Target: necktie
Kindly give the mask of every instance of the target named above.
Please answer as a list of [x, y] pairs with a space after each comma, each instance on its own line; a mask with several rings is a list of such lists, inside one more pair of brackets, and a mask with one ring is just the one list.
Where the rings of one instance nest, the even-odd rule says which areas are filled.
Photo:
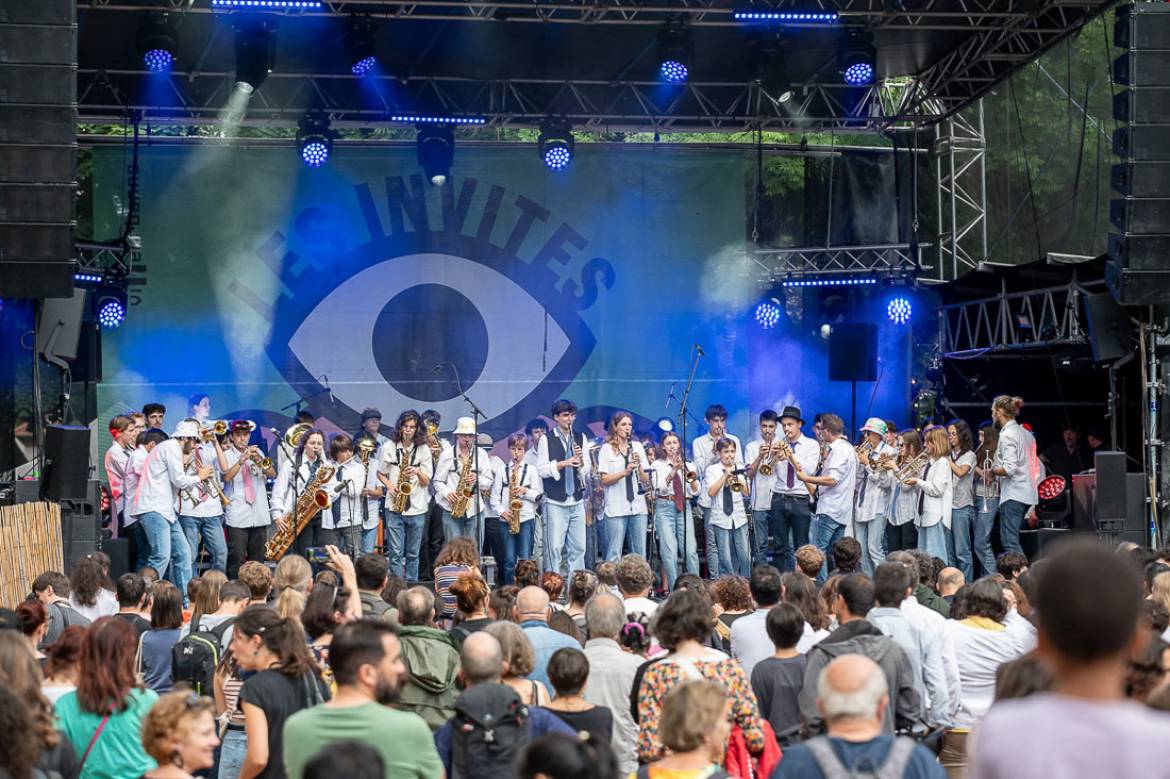
[[[918, 504], [918, 512], [921, 517], [924, 506], [924, 501], [925, 493], [920, 491], [920, 493]], [[930, 463], [928, 462], [922, 474], [919, 478], [919, 482], [925, 482], [930, 469]]]
[[722, 493], [722, 504], [723, 512], [730, 517], [734, 514], [734, 508], [733, 495], [726, 481]]
[[684, 496], [683, 483], [681, 473], [676, 471], [672, 481], [674, 506], [676, 510], [681, 512], [684, 507]]
[[252, 505], [255, 501], [256, 493], [250, 466], [245, 460], [243, 454], [241, 454], [241, 468], [243, 472], [243, 486], [245, 499], [248, 505]]
[[[633, 473], [627, 475], [625, 480], [626, 484], [626, 500], [632, 503], [634, 499]], [[626, 466], [628, 467], [630, 463], [630, 449], [628, 449], [624, 456]]]

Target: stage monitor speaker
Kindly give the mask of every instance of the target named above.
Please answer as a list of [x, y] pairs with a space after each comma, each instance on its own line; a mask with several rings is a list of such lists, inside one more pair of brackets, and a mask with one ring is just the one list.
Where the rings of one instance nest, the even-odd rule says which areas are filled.
[[45, 430], [45, 458], [44, 497], [50, 500], [80, 500], [87, 498], [87, 484], [89, 473], [90, 430], [85, 427], [74, 427], [54, 425]]
[[1113, 362], [1133, 351], [1129, 320], [1125, 311], [1109, 293], [1086, 295], [1084, 298], [1087, 327], [1093, 358], [1097, 362]]
[[75, 0], [26, 0], [6, 3], [0, 14], [0, 297], [68, 297], [73, 286], [77, 180], [76, 155], [77, 26]]
[[875, 381], [877, 377], [877, 326], [871, 323], [845, 323], [833, 326], [829, 340], [829, 381], [856, 381], [858, 382]]
[[1124, 520], [1127, 516], [1127, 483], [1126, 479], [1127, 457], [1126, 452], [1112, 451], [1097, 451], [1094, 456], [1094, 465], [1096, 473], [1096, 490], [1094, 510], [1094, 520], [1098, 522], [1105, 520]]
[[78, 560], [99, 548], [101, 538], [100, 483], [94, 479], [84, 484], [81, 498], [61, 500], [62, 532], [65, 572], [69, 573]]

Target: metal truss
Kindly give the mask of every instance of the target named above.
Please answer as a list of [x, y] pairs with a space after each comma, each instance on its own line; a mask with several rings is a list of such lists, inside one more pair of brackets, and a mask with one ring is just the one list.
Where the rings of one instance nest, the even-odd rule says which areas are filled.
[[771, 249], [753, 249], [748, 252], [760, 284], [767, 286], [787, 280], [795, 280], [807, 277], [836, 277], [844, 280], [849, 276], [870, 275], [884, 277], [917, 276], [922, 269], [918, 262], [917, 251], [930, 245], [887, 244], [873, 245]]
[[977, 100], [974, 106], [961, 114], [954, 114], [935, 125], [935, 157], [937, 177], [938, 226], [939, 231], [937, 281], [949, 281], [976, 267], [987, 257], [987, 238], [986, 138], [984, 132], [984, 117], [982, 100]]
[[1007, 293], [1006, 289], [994, 297], [941, 306], [942, 351], [945, 357], [955, 359], [977, 357], [989, 353], [1008, 352], [1087, 343], [1087, 335], [1081, 319], [1082, 297], [1093, 292], [1075, 279], [1067, 285], [1037, 289], [1032, 291]]

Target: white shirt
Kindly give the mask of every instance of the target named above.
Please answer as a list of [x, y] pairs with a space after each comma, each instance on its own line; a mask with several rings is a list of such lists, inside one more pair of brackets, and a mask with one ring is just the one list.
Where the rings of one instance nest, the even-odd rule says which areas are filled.
[[[224, 514], [224, 507], [219, 498], [215, 496], [211, 489], [206, 489], [201, 482], [197, 487], [184, 491], [180, 491], [177, 502], [177, 512], [180, 516], [201, 517], [217, 517]], [[209, 481], [220, 481], [217, 457], [213, 443], [200, 443], [197, 450], [202, 464], [212, 469], [213, 475]], [[189, 472], [195, 473], [197, 469], [197, 464], [194, 457], [188, 467]], [[196, 502], [192, 504], [192, 497]]]
[[[742, 493], [731, 492], [732, 502], [732, 514], [725, 514], [722, 493], [727, 489], [726, 482], [724, 486], [714, 497], [709, 496], [710, 504], [708, 518], [709, 522], [712, 526], [724, 529], [737, 529], [747, 524], [747, 518]], [[709, 465], [705, 473], [704, 485], [712, 485], [724, 476], [724, 466], [720, 463]], [[742, 483], [744, 479], [743, 475], [736, 476]], [[705, 495], [709, 487], [704, 486], [703, 492]], [[738, 469], [743, 466], [737, 463], [734, 467]]]
[[[707, 433], [695, 439], [692, 445], [693, 459], [701, 478], [705, 476], [710, 466], [719, 462], [719, 456], [714, 449], [717, 439], [712, 438], [711, 434]], [[735, 443], [735, 467], [741, 470], [744, 466], [744, 451], [739, 439], [734, 435], [725, 432], [723, 437]], [[708, 484], [704, 478], [699, 496], [699, 505], [705, 509], [712, 505], [711, 498], [707, 492]]]
[[1038, 502], [1037, 486], [1039, 482], [1040, 466], [1034, 437], [1014, 420], [1010, 420], [1000, 431], [994, 461], [995, 465], [1004, 469], [1007, 475], [1000, 479], [1000, 501], [1015, 500], [1029, 506], [1034, 505]]
[[829, 445], [829, 453], [821, 475], [837, 480], [833, 486], [818, 486], [817, 507], [816, 514], [827, 516], [839, 524], [850, 526], [851, 520], [855, 481], [858, 460], [854, 449], [844, 438], [838, 438]]
[[159, 443], [146, 457], [137, 487], [134, 514], [139, 515], [151, 512], [159, 514], [172, 523], [176, 522], [175, 505], [178, 490], [194, 488], [198, 483], [196, 476], [185, 472], [183, 462], [182, 441], [173, 438]]
[[[353, 527], [360, 524], [364, 530], [371, 530], [377, 527], [379, 519], [379, 500], [375, 498], [362, 498], [360, 494], [363, 489], [377, 489], [377, 468], [371, 463], [368, 469], [363, 468], [361, 461], [356, 455], [342, 464], [334, 464], [336, 471], [333, 480], [327, 484], [327, 489], [331, 494], [333, 503], [337, 506], [337, 519], [330, 510], [323, 514], [322, 526], [328, 529]], [[411, 503], [420, 493], [425, 504], [428, 498], [426, 491], [416, 486], [411, 495]], [[366, 500], [367, 512], [363, 520], [361, 500]], [[344, 484], [340, 492], [335, 491]]]
[[126, 449], [122, 444], [115, 440], [106, 452], [104, 458], [104, 466], [112, 497], [112, 511], [116, 514], [125, 510], [127, 503], [125, 480], [131, 454], [131, 450]]
[[[674, 493], [671, 478], [673, 467], [669, 461], [662, 459], [657, 459], [651, 466], [654, 490], [659, 499], [672, 500]], [[679, 477], [683, 482], [683, 493], [685, 498], [689, 498], [698, 494], [700, 489], [698, 480], [690, 484], [686, 483], [686, 473], [679, 472]], [[686, 471], [697, 473], [694, 463], [687, 460], [684, 467]]]
[[[791, 462], [785, 461], [778, 463], [773, 489], [775, 493], [806, 498], [811, 497], [808, 488], [800, 479], [796, 478]], [[820, 448], [816, 441], [801, 434], [795, 442], [789, 441], [790, 446], [797, 461], [806, 474], [814, 474], [817, 468], [820, 456]], [[788, 487], [788, 475], [791, 471], [793, 487]]]
[[[243, 528], [268, 526], [271, 521], [270, 509], [266, 487], [266, 477], [257, 464], [246, 461], [237, 471], [233, 479], [224, 484], [224, 491], [231, 501], [225, 510], [225, 524], [230, 527]], [[224, 449], [224, 456], [230, 470], [244, 455], [232, 445]], [[245, 493], [245, 468], [250, 470], [255, 499], [251, 505], [247, 503]]]
[[[549, 459], [548, 438], [556, 434], [564, 444], [565, 439], [558, 426], [541, 438], [538, 447], [537, 463], [539, 477], [560, 481], [562, 477], [562, 469], [558, 468], [556, 462]], [[586, 496], [588, 493], [587, 479], [592, 470], [591, 445], [587, 435], [583, 436], [581, 432], [573, 431], [573, 442], [578, 443], [582, 451], [582, 465], [575, 470], [575, 487], [584, 488]], [[565, 501], [552, 500], [546, 492], [544, 498], [546, 502], [564, 506], [572, 506], [582, 502], [574, 499], [573, 493], [569, 492]], [[572, 441], [566, 447], [565, 459], [572, 457]]]
[[[378, 464], [369, 468], [372, 473], [381, 473], [387, 481], [397, 486], [402, 465], [412, 465], [429, 479], [433, 476], [431, 449], [425, 445], [416, 447], [407, 446], [391, 441], [382, 448]], [[429, 490], [420, 488], [417, 477], [413, 477], [412, 482], [414, 488], [402, 516], [416, 516], [426, 512], [430, 501]], [[383, 483], [386, 510], [389, 511], [394, 500]], [[372, 515], [377, 516], [376, 499], [372, 499]], [[379, 485], [375, 474], [373, 487]]]
[[[753, 511], [765, 511], [771, 508], [771, 497], [777, 476], [783, 464], [778, 460], [773, 465], [773, 474], [766, 476], [757, 468], [751, 484], [752, 488], [751, 507]], [[755, 461], [764, 443], [762, 439], [752, 439], [747, 445], [745, 455], [745, 462], [749, 464]], [[761, 465], [769, 461], [769, 456], [765, 455], [761, 461]]]
[[[888, 512], [892, 489], [895, 483], [893, 472], [883, 467], [863, 467], [859, 461], [857, 471], [854, 522], [868, 522], [879, 516], [885, 516]], [[882, 454], [896, 454], [896, 449], [883, 443], [870, 453], [871, 463]]]
[[931, 460], [926, 470], [926, 478], [920, 481], [923, 497], [923, 507], [918, 522], [920, 527], [931, 527], [942, 521], [945, 527], [950, 528], [953, 497], [953, 473], [948, 464], [949, 455]]
[[[604, 488], [605, 515], [615, 517], [645, 514], [647, 510], [643, 485], [639, 477], [638, 468], [635, 471]], [[628, 445], [632, 447], [629, 459], [619, 451], [614, 443], [606, 443], [600, 447], [598, 458], [598, 471], [601, 476], [621, 473], [632, 462], [636, 453], [640, 469], [645, 470], [649, 465], [644, 447], [640, 442], [632, 441]], [[627, 484], [632, 485], [633, 500], [627, 499]]]
[[136, 514], [136, 505], [137, 489], [148, 453], [142, 445], [131, 452], [126, 467], [124, 487], [124, 496], [125, 508], [123, 518], [123, 526], [128, 527], [138, 521]]
[[[271, 513], [274, 518], [286, 516], [294, 509], [298, 497], [307, 489], [311, 482], [310, 473], [310, 463], [307, 457], [303, 457], [294, 479], [294, 460], [290, 459], [283, 464], [278, 473], [271, 497]], [[322, 454], [318, 459], [322, 467], [330, 466]], [[325, 489], [326, 495], [330, 495], [330, 491]], [[329, 511], [327, 505], [322, 511]]]
[[[532, 520], [535, 515], [537, 498], [542, 494], [543, 483], [539, 476], [535, 465], [527, 462], [527, 452], [524, 460], [520, 463], [517, 481], [518, 486], [524, 487], [527, 491], [520, 496], [521, 506], [519, 519], [521, 523]], [[493, 498], [494, 507], [497, 515], [510, 508], [510, 486], [511, 470], [517, 466], [512, 462], [506, 463], [500, 462]]]
[[[435, 476], [437, 501], [443, 509], [449, 512], [451, 508], [451, 500], [459, 484], [460, 469], [465, 458], [456, 459], [454, 448], [444, 451], [440, 457]], [[478, 489], [471, 500], [465, 517], [475, 516], [486, 509], [486, 504], [482, 498], [482, 492], [487, 491], [489, 495], [495, 480], [495, 472], [487, 450], [475, 447], [475, 461], [472, 467], [472, 473], [478, 466]]]

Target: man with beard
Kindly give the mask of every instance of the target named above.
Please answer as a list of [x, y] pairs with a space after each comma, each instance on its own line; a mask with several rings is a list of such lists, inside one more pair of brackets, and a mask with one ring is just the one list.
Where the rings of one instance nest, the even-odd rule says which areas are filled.
[[337, 686], [336, 691], [329, 702], [298, 712], [287, 720], [284, 731], [284, 763], [289, 779], [301, 779], [306, 763], [323, 749], [336, 746], [343, 742], [359, 741], [372, 747], [383, 757], [386, 777], [420, 777], [438, 779], [442, 774], [442, 767], [428, 727], [420, 716], [390, 708], [397, 696], [405, 672], [396, 627], [384, 622], [364, 619], [336, 628], [330, 648], [330, 660]]

